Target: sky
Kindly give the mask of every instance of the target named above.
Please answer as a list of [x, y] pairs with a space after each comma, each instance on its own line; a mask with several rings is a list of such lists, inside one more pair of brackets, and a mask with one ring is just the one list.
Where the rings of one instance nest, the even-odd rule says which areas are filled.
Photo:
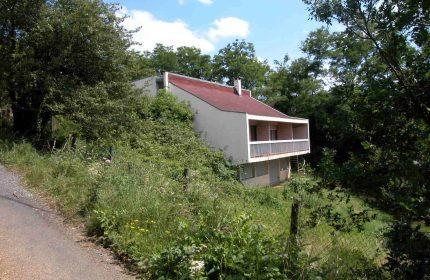
[[184, 46], [194, 46], [199, 48], [205, 53], [213, 55], [221, 48], [237, 39], [243, 39], [254, 44], [257, 55], [261, 60], [267, 59], [270, 64], [275, 60], [282, 60], [287, 53], [290, 58], [296, 58], [302, 56], [300, 49], [300, 44], [306, 37], [309, 32], [323, 25], [311, 19], [306, 6], [301, 0], [114, 0], [108, 0], [119, 4], [123, 7], [119, 13], [128, 16], [123, 25], [128, 29], [141, 28], [134, 36], [134, 40], [142, 44], [133, 48], [139, 51], [152, 50], [156, 43], [161, 43], [175, 47]]

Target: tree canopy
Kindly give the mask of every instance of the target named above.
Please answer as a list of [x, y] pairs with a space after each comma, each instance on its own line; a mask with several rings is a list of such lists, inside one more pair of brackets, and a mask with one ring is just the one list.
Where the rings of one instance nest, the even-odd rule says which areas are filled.
[[430, 103], [429, 6], [425, 1], [383, 1], [363, 0], [345, 1], [331, 0], [319, 1], [305, 0], [313, 17], [329, 25], [337, 23], [345, 29], [336, 33], [324, 28], [311, 32], [301, 47], [307, 56], [280, 66], [269, 82], [275, 89], [267, 99], [283, 112], [310, 118], [313, 152], [311, 157], [327, 185], [332, 187], [340, 185], [377, 198], [377, 203], [395, 215], [397, 222], [390, 233], [390, 257], [387, 266], [397, 277], [408, 279], [419, 279], [429, 275], [428, 264], [429, 240], [420, 228], [430, 224], [430, 191], [428, 178], [430, 174], [430, 138], [429, 107]]
[[236, 40], [220, 50], [217, 55], [214, 56], [214, 76], [216, 81], [226, 81], [226, 84], [233, 85], [235, 78], [242, 78], [242, 84], [245, 88], [252, 89], [263, 85], [266, 77], [270, 69], [266, 62], [259, 61], [256, 55], [254, 44], [243, 41]]
[[[102, 114], [112, 105], [107, 104], [118, 101], [131, 94], [131, 85], [128, 86], [130, 53], [128, 49], [130, 45], [129, 34], [121, 26], [121, 19], [114, 15], [118, 7], [98, 1], [75, 0], [60, 0], [56, 1], [19, 1], [14, 4], [6, 3], [9, 13], [2, 13], [0, 26], [3, 40], [1, 55], [6, 62], [0, 70], [5, 83], [2, 99], [7, 98], [10, 102], [14, 118], [13, 124], [15, 133], [38, 140], [48, 138], [51, 130], [53, 116], [66, 116], [72, 120], [81, 120], [85, 117], [93, 118]], [[89, 111], [86, 106], [99, 109]], [[113, 124], [113, 120], [104, 124]], [[24, 19], [16, 22], [16, 18]]]
[[166, 46], [159, 44], [151, 51], [146, 52], [138, 58], [139, 65], [144, 65], [135, 77], [140, 78], [145, 77], [149, 72], [143, 69], [153, 69], [156, 73], [160, 74], [166, 71], [173, 72], [197, 78], [221, 82], [233, 85], [234, 79], [241, 78], [243, 86], [249, 89], [255, 89], [261, 87], [265, 82], [270, 69], [266, 61], [259, 61], [256, 55], [255, 49], [253, 44], [248, 42], [236, 40], [220, 50], [217, 54], [212, 57], [210, 55], [204, 54], [198, 49], [194, 47], [180, 47], [176, 49], [170, 46]]

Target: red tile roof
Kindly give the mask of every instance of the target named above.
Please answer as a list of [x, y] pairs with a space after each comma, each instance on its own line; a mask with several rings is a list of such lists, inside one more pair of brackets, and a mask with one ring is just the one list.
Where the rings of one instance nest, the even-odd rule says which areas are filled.
[[246, 90], [242, 90], [242, 95], [240, 96], [234, 92], [233, 87], [223, 85], [211, 82], [169, 73], [168, 78], [168, 82], [208, 103], [222, 111], [237, 112], [247, 113], [253, 115], [273, 117], [284, 118], [292, 118], [261, 102], [250, 96], [250, 91]]

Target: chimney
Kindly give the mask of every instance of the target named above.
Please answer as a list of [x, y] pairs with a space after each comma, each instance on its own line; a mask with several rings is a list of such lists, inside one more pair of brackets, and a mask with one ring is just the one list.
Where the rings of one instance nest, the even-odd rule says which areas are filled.
[[236, 93], [240, 96], [242, 95], [241, 79], [237, 78], [234, 81], [234, 89]]
[[169, 90], [169, 74], [167, 71], [163, 73], [163, 78], [164, 88], [165, 90]]

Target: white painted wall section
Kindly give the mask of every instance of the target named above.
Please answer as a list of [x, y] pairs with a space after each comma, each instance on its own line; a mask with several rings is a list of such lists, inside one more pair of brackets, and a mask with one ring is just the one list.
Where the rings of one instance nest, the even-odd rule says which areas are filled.
[[154, 97], [156, 96], [158, 89], [156, 79], [157, 81], [157, 77], [151, 77], [139, 80], [138, 80], [132, 83], [135, 88], [142, 89], [144, 95], [146, 95]]
[[246, 113], [230, 112], [222, 111], [216, 108], [195, 96], [179, 88], [172, 84], [169, 84], [169, 91], [176, 95], [179, 100], [188, 102], [195, 113], [195, 129], [208, 144], [214, 148], [222, 150], [235, 164], [239, 164], [247, 162], [248, 158], [248, 127]]

